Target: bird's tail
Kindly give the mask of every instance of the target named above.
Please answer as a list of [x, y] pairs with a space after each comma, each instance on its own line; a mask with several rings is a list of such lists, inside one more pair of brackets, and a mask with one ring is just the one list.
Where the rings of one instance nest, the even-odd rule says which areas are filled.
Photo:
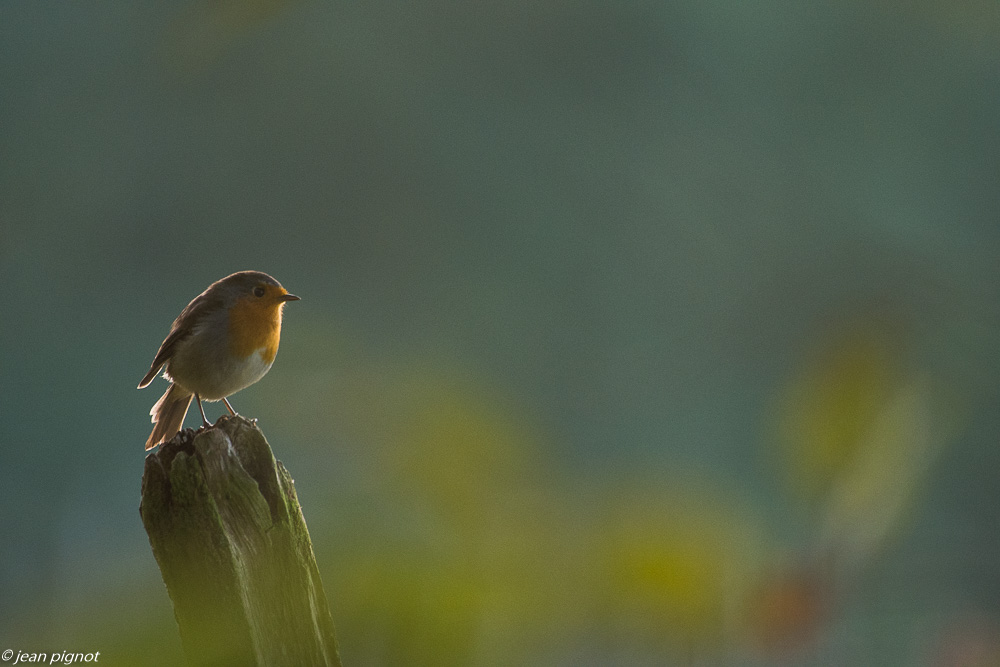
[[188, 409], [193, 397], [192, 393], [172, 382], [171, 385], [153, 407], [150, 412], [151, 420], [155, 425], [145, 445], [147, 451], [166, 441], [170, 440], [181, 428]]

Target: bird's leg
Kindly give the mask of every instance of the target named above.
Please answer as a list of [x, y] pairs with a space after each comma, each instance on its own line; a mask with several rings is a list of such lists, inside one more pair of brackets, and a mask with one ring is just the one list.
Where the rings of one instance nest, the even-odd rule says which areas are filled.
[[223, 397], [222, 399], [232, 416], [238, 416], [236, 412], [232, 407], [228, 401], [227, 398]]
[[208, 428], [212, 426], [210, 422], [207, 420], [199, 394], [195, 393], [195, 397], [203, 420], [203, 428]]

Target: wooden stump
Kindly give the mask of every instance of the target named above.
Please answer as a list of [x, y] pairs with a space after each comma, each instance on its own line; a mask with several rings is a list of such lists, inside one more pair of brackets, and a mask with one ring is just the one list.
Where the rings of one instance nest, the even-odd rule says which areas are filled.
[[140, 513], [174, 609], [186, 658], [193, 665], [279, 666], [340, 665], [332, 618], [317, 568], [309, 535], [289, 473], [275, 457], [257, 424], [241, 417], [223, 417], [213, 427], [197, 433], [187, 429], [146, 457]]

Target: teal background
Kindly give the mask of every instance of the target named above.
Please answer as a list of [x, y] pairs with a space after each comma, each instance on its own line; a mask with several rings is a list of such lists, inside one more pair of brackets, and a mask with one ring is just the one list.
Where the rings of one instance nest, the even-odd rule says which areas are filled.
[[[345, 664], [881, 664], [984, 664], [1000, 655], [998, 344], [1000, 340], [1000, 16], [993, 2], [562, 2], [221, 2], [203, 4], [11, 2], [0, 11], [0, 650], [101, 652], [106, 664], [176, 664], [182, 657], [170, 606], [139, 518], [138, 501], [149, 409], [167, 384], [135, 390], [176, 313], [210, 282], [242, 268], [266, 271], [303, 299], [287, 307], [281, 350], [269, 376], [231, 399], [238, 411], [255, 417], [296, 482], [337, 625]], [[823, 523], [845, 478], [878, 488], [845, 533], [877, 536], [804, 613], [784, 630], [792, 647], [759, 646], [739, 613], [789, 560], [822, 573]], [[851, 411], [825, 410], [856, 388], [876, 416], [913, 387], [917, 407], [886, 427], [902, 441], [886, 466], [864, 462]], [[817, 377], [818, 432], [833, 433], [834, 455], [805, 436], [783, 450], [783, 411], [795, 412], [797, 377]], [[706, 553], [749, 574], [713, 593], [681, 568]], [[912, 426], [934, 444], [924, 473], [898, 481]], [[898, 484], [905, 511], [870, 520], [894, 498]], [[947, 662], [965, 647], [983, 662]]]

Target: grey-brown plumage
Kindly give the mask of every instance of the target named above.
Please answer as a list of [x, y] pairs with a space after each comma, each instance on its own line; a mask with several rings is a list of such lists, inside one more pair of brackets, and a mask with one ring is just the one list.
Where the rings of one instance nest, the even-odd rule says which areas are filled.
[[193, 397], [197, 401], [204, 425], [209, 425], [202, 406], [202, 400], [223, 400], [231, 414], [236, 414], [226, 397], [259, 380], [269, 369], [277, 350], [283, 304], [299, 297], [290, 294], [270, 275], [255, 271], [242, 271], [215, 282], [187, 305], [173, 323], [169, 333], [159, 348], [149, 370], [138, 385], [140, 389], [150, 384], [161, 370], [171, 385], [150, 411], [154, 427], [144, 447], [148, 450], [173, 437], [180, 430]]

